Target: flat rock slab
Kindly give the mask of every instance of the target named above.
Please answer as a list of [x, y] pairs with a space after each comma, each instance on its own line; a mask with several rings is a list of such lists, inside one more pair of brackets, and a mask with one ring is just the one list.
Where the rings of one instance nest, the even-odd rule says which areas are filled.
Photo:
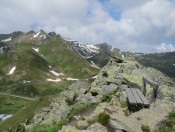
[[136, 112], [129, 116], [131, 118], [140, 119], [138, 120], [141, 124], [148, 125], [152, 131], [156, 128], [157, 128], [158, 126], [159, 128], [162, 123], [162, 121], [164, 121], [172, 110], [172, 108], [168, 102], [167, 103], [165, 102], [159, 102], [156, 107], [155, 105], [153, 108], [147, 109], [143, 109], [137, 112]]
[[141, 124], [139, 123], [137, 119], [124, 116], [125, 115], [113, 114], [109, 116], [112, 118], [110, 118], [110, 122], [109, 122], [112, 128], [114, 128], [116, 130], [122, 130], [128, 132], [142, 132], [141, 128]]

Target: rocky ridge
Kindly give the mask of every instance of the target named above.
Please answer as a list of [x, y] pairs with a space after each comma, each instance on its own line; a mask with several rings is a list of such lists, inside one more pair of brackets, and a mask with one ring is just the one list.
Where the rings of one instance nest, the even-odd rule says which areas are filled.
[[[73, 84], [59, 95], [53, 98], [48, 108], [44, 108], [37, 112], [33, 120], [33, 123], [26, 127], [30, 128], [35, 125], [49, 125], [55, 122], [58, 122], [66, 118], [70, 114], [71, 110], [77, 108], [94, 103], [98, 103], [98, 106], [91, 112], [86, 115], [75, 115], [73, 119], [74, 123], [72, 124], [68, 122], [63, 126], [61, 131], [75, 131], [93, 132], [98, 130], [99, 132], [112, 131], [140, 132], [142, 131], [141, 129], [142, 125], [148, 125], [151, 131], [159, 127], [165, 122], [167, 117], [170, 112], [174, 110], [174, 104], [171, 100], [173, 96], [173, 92], [174, 84], [171, 79], [160, 72], [152, 68], [146, 68], [141, 65], [137, 62], [133, 60], [123, 60], [117, 57], [112, 57], [107, 65], [103, 68], [101, 70], [94, 82], [90, 85], [85, 81], [79, 81]], [[134, 87], [140, 89], [142, 86], [142, 76], [148, 77], [154, 80], [159, 83], [160, 89], [158, 94], [158, 98], [154, 106], [148, 109], [142, 109], [133, 113], [133, 112], [128, 111], [128, 108], [126, 104], [126, 93], [125, 89], [128, 87]], [[108, 125], [104, 126], [98, 123], [95, 123], [97, 118], [99, 114], [104, 112], [107, 113], [110, 117]], [[105, 102], [103, 101], [104, 95], [110, 95], [110, 101]], [[147, 90], [147, 96], [148, 100], [152, 89], [148, 85]], [[71, 105], [66, 102], [69, 100], [74, 102]], [[94, 123], [89, 123], [90, 121], [94, 121]]]

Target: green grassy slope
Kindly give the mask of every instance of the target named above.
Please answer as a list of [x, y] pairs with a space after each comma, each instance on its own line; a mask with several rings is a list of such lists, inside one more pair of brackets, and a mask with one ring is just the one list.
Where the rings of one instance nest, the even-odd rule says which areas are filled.
[[[92, 67], [87, 60], [83, 58], [74, 50], [69, 42], [65, 41], [61, 38], [53, 37], [54, 38], [49, 38], [46, 42], [40, 45], [36, 42], [24, 41], [15, 41], [15, 40], [10, 43], [11, 49], [6, 53], [0, 54], [0, 93], [4, 93], [15, 94], [21, 96], [36, 97], [42, 97], [41, 99], [33, 102], [29, 102], [25, 100], [6, 96], [0, 98], [0, 114], [13, 114], [13, 117], [5, 121], [0, 123], [1, 130], [6, 129], [10, 126], [14, 127], [24, 120], [33, 116], [36, 110], [41, 108], [48, 104], [47, 96], [57, 94], [64, 90], [64, 88], [68, 87], [73, 81], [68, 81], [63, 78], [68, 78], [89, 79], [94, 76], [99, 72], [99, 69]], [[54, 71], [63, 73], [64, 75], [58, 77], [51, 73], [50, 70], [54, 70]], [[57, 78], [63, 79], [62, 81], [57, 83], [53, 82], [48, 82], [47, 79], [55, 79]], [[16, 69], [12, 75], [6, 75], [15, 65]], [[23, 79], [31, 82], [26, 84], [22, 83]], [[32, 48], [38, 48], [39, 52], [34, 51]], [[48, 67], [52, 65], [52, 68]]]
[[[88, 79], [97, 74], [99, 70], [91, 66], [86, 59], [82, 58], [76, 51], [74, 51], [70, 43], [60, 38], [53, 37], [55, 38], [50, 39], [48, 43], [40, 45], [27, 42], [16, 43], [11, 43], [11, 49], [6, 53], [0, 55], [0, 92], [3, 92], [23, 95], [27, 96], [44, 95], [54, 94], [58, 93], [63, 90], [63, 88], [71, 83], [71, 81], [67, 81], [62, 78], [69, 78]], [[56, 83], [47, 81], [48, 78], [54, 79], [59, 78], [48, 71], [53, 70], [57, 72], [60, 72], [64, 74], [63, 76], [58, 76], [64, 81]], [[15, 72], [11, 75], [6, 75], [10, 70], [13, 66], [17, 66]], [[21, 81], [23, 80], [28, 80], [31, 82], [28, 84], [22, 84]], [[32, 48], [38, 48], [39, 52], [34, 51]], [[52, 65], [52, 69], [48, 67]]]
[[58, 70], [58, 71], [63, 73], [67, 76], [69, 77], [80, 78], [84, 79], [89, 78], [98, 73], [99, 70], [95, 68], [90, 66], [86, 59], [82, 58], [76, 51], [74, 51], [70, 43], [67, 42], [61, 39], [53, 39], [50, 44], [41, 45], [39, 48], [41, 52], [47, 59], [50, 65], [54, 67], [54, 69]]
[[22, 109], [18, 110], [18, 112], [10, 118], [2, 122], [0, 122], [0, 126], [1, 130], [0, 128], [1, 131], [5, 131], [9, 129], [9, 128], [13, 128], [13, 130], [22, 122], [26, 121], [26, 120], [30, 121], [30, 119], [34, 116], [35, 112], [36, 111], [42, 108], [42, 107], [46, 107], [49, 103], [48, 97], [43, 97], [39, 99], [34, 102], [32, 102], [28, 103], [26, 107]]

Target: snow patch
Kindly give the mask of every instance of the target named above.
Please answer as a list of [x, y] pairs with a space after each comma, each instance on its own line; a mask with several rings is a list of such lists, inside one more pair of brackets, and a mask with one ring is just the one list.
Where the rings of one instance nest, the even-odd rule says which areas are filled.
[[60, 82], [62, 80], [58, 78], [54, 80], [52, 79], [47, 79], [47, 81], [52, 82]]
[[5, 75], [9, 75], [13, 74], [16, 69], [16, 66], [15, 66], [12, 68], [11, 69], [8, 74]]
[[24, 84], [29, 83], [32, 81], [25, 80], [20, 81]]
[[98, 75], [97, 75], [91, 78], [96, 79]]
[[37, 48], [32, 48], [34, 51], [39, 52], [39, 49]]
[[42, 56], [46, 61], [47, 59], [47, 58], [43, 56], [43, 55], [39, 53], [39, 50], [38, 48], [31, 48], [36, 52], [40, 54], [41, 58]]
[[99, 69], [101, 68], [97, 66], [96, 66], [94, 62], [92, 61], [91, 60], [92, 65], [91, 66], [96, 68]]
[[2, 42], [6, 42], [11, 41], [11, 36], [10, 38], [2, 40]]
[[42, 38], [46, 39], [46, 36], [44, 35], [40, 35], [40, 37], [44, 37]]
[[175, 67], [175, 64], [173, 64], [174, 65]]
[[51, 72], [50, 70], [51, 73], [57, 76], [63, 75], [63, 73], [58, 73], [52, 70]]
[[78, 44], [80, 45], [78, 46], [84, 48], [88, 51], [94, 53], [99, 53], [99, 48], [93, 45], [92, 45]]
[[40, 31], [34, 35], [33, 34], [33, 38], [39, 37], [38, 36], [40, 33]]
[[42, 58], [43, 57], [46, 61], [48, 59], [45, 57], [41, 54], [40, 54]]
[[114, 47], [113, 49], [113, 45], [111, 48], [111, 51], [113, 51]]
[[76, 81], [80, 79], [67, 78], [66, 79], [66, 80], [71, 81]]
[[125, 58], [123, 54], [122, 56], [123, 60]]

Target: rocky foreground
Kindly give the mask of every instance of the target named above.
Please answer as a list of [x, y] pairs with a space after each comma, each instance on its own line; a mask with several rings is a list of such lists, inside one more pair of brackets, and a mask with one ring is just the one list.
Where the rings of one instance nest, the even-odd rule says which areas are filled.
[[[142, 126], [147, 126], [152, 131], [159, 127], [166, 121], [167, 117], [171, 111], [174, 111], [174, 105], [173, 101], [174, 97], [173, 93], [175, 86], [171, 79], [160, 72], [152, 68], [147, 68], [142, 66], [137, 62], [133, 60], [123, 60], [113, 57], [112, 57], [107, 65], [103, 68], [101, 70], [94, 82], [90, 85], [87, 81], [79, 81], [74, 83], [66, 89], [60, 94], [51, 99], [51, 103], [48, 107], [44, 108], [37, 112], [33, 119], [31, 123], [24, 126], [30, 130], [36, 125], [52, 125], [53, 123], [57, 123], [69, 117], [72, 111], [79, 108], [83, 106], [89, 106], [92, 104], [96, 104], [96, 107], [88, 107], [79, 113], [74, 115], [73, 118], [65, 123], [60, 131], [62, 132], [69, 131], [77, 132], [81, 131], [86, 132], [101, 132], [114, 131], [118, 132], [122, 131], [131, 132], [142, 132]], [[126, 93], [125, 89], [128, 87], [132, 87], [136, 88], [141, 89], [142, 85], [142, 78], [143, 76], [147, 77], [159, 83], [160, 87], [158, 93], [158, 98], [155, 104], [148, 108], [137, 110], [139, 111], [132, 112], [128, 110]], [[101, 124], [97, 122], [97, 119], [101, 113], [106, 113], [106, 115], [109, 115], [109, 121], [105, 124]], [[147, 95], [148, 101], [152, 90], [151, 86], [147, 86]]]

